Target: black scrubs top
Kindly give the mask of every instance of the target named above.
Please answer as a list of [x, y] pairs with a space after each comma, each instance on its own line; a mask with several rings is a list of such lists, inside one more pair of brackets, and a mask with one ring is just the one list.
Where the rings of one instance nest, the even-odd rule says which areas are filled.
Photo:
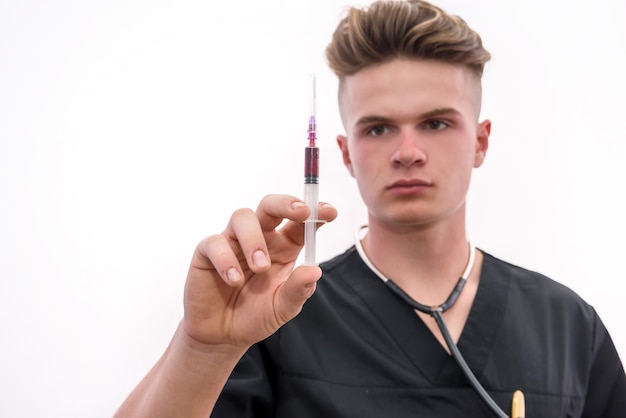
[[[411, 308], [397, 297], [363, 262], [355, 249], [351, 249], [321, 266], [324, 272], [316, 290], [299, 315], [266, 340], [252, 347], [236, 367], [217, 403], [212, 417], [274, 417], [295, 418], [348, 417], [411, 417], [488, 417], [492, 416], [455, 362]], [[485, 253], [478, 290], [468, 318], [458, 343], [459, 350], [480, 382], [505, 413], [510, 414], [512, 394], [517, 388], [525, 392], [526, 416], [530, 418], [590, 417], [626, 417], [626, 375], [611, 339], [593, 308], [566, 287], [537, 273], [514, 266]]]

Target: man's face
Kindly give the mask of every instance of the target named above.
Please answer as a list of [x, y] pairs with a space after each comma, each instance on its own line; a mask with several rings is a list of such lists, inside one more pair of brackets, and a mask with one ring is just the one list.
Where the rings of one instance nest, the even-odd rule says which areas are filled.
[[361, 194], [369, 210], [369, 221], [405, 227], [411, 225], [425, 225], [454, 217], [464, 217], [465, 200], [473, 168], [481, 165], [486, 153], [490, 128], [489, 120], [478, 124], [478, 114], [480, 110], [480, 81], [465, 68], [439, 62], [397, 59], [387, 63], [367, 68], [343, 79], [339, 99], [342, 118], [347, 135], [337, 137], [345, 165], [356, 180]]

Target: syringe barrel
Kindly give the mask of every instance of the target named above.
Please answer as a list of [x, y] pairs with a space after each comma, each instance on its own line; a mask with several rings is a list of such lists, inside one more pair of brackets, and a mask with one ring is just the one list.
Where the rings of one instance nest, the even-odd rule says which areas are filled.
[[309, 216], [305, 222], [304, 263], [305, 265], [316, 265], [316, 229], [318, 221], [318, 184], [305, 184], [304, 191], [304, 202], [309, 206], [310, 212]]
[[314, 147], [309, 146], [305, 148], [304, 180], [305, 184], [318, 184], [319, 178], [319, 147]]

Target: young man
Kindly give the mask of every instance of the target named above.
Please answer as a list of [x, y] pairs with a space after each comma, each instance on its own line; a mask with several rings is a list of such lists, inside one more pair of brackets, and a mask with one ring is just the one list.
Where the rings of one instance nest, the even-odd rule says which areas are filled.
[[[347, 169], [355, 178], [368, 210], [368, 224], [356, 246], [319, 267], [293, 265], [303, 244], [303, 224], [310, 210], [297, 197], [268, 195], [255, 210], [237, 209], [224, 232], [201, 241], [192, 260], [185, 288], [185, 315], [164, 355], [118, 410], [118, 416], [243, 417], [405, 417], [508, 416], [514, 391], [523, 390], [528, 417], [623, 417], [626, 410], [626, 376], [610, 337], [593, 309], [568, 289], [539, 274], [511, 265], [471, 246], [465, 234], [465, 201], [473, 169], [481, 166], [488, 147], [490, 120], [479, 122], [482, 68], [490, 58], [478, 35], [461, 20], [423, 1], [376, 2], [366, 9], [352, 9], [338, 27], [327, 51], [328, 63], [340, 78], [339, 103], [346, 134], [337, 139]], [[319, 218], [330, 222], [337, 216], [334, 207], [322, 203]]]

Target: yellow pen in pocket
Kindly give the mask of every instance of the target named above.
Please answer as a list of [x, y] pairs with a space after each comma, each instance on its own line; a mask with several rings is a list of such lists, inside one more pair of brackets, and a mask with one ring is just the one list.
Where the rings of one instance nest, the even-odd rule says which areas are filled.
[[525, 418], [525, 402], [523, 393], [519, 390], [514, 392], [512, 402], [512, 411], [511, 418]]

